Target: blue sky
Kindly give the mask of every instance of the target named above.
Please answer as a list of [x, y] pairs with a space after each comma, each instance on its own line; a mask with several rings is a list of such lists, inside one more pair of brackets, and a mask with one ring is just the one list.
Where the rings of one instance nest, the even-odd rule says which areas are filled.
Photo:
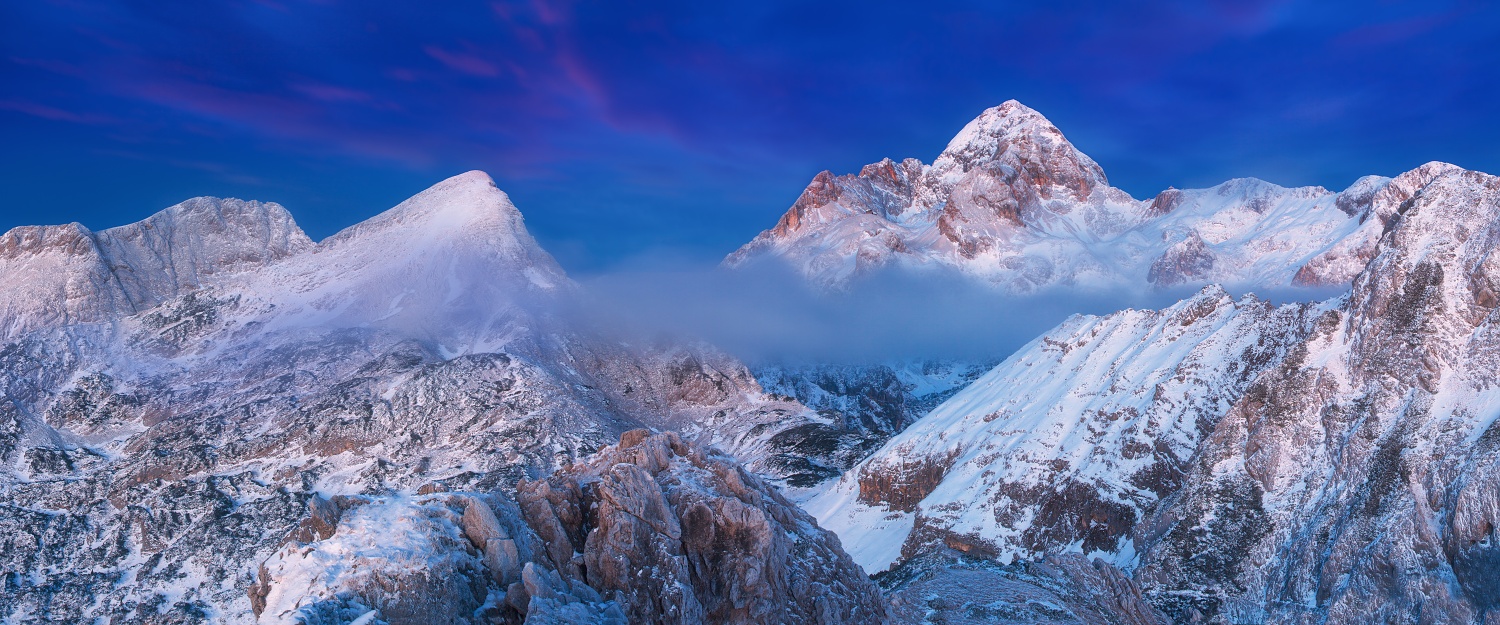
[[1500, 174], [1500, 11], [1490, 3], [1441, 2], [941, 3], [571, 3], [315, 1], [135, 2], [37, 0], [0, 4], [0, 226], [78, 221], [96, 229], [126, 223], [193, 195], [215, 195], [279, 201], [318, 239], [365, 218], [450, 175], [474, 168], [490, 172], [522, 209], [532, 230], [572, 273], [602, 272], [647, 254], [714, 260], [772, 224], [817, 171], [851, 172], [882, 157], [932, 159], [963, 124], [985, 108], [1014, 97], [1047, 115], [1123, 189], [1145, 198], [1168, 186], [1208, 186], [1238, 175], [1339, 189], [1366, 173], [1393, 175], [1433, 159]]

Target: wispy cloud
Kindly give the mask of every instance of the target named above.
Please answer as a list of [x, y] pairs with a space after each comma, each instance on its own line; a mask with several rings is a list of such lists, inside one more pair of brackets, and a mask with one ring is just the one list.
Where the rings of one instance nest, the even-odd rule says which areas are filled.
[[424, 52], [450, 69], [466, 74], [483, 77], [495, 77], [500, 75], [500, 68], [495, 64], [471, 52], [457, 51], [449, 51], [435, 45], [428, 45], [423, 48]]
[[106, 115], [76, 112], [36, 103], [19, 100], [0, 100], [0, 110], [13, 111], [49, 120], [94, 125], [114, 123], [116, 119]]

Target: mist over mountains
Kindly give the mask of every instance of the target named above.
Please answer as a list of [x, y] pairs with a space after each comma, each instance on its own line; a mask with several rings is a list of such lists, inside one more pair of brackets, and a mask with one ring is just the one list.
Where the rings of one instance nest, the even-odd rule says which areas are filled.
[[[723, 267], [641, 266], [591, 276], [581, 282], [592, 308], [607, 323], [624, 324], [637, 332], [699, 338], [751, 362], [812, 362], [857, 363], [930, 358], [968, 360], [1003, 357], [1074, 314], [1105, 314], [1129, 308], [1160, 309], [1196, 292], [1192, 286], [1149, 288], [1122, 285], [1111, 288], [1054, 287], [1022, 295], [1003, 291], [953, 269], [938, 267], [915, 270], [898, 267], [861, 279], [832, 292], [804, 280], [791, 268], [769, 265], [730, 270]], [[1340, 287], [1287, 287], [1246, 289], [1272, 302], [1318, 301], [1339, 293]]]
[[655, 260], [575, 281], [528, 233], [521, 212], [484, 172], [461, 173], [323, 241], [310, 241], [280, 205], [195, 197], [141, 222], [94, 232], [80, 225], [16, 227], [0, 241], [0, 565], [0, 614], [13, 621], [376, 623], [806, 623], [901, 622], [1354, 623], [1366, 621], [1489, 625], [1500, 611], [1495, 369], [1500, 303], [1500, 180], [1438, 162], [1389, 178], [1368, 175], [1341, 192], [1241, 180], [1139, 200], [1109, 185], [1103, 171], [1038, 113], [1012, 100], [982, 113], [932, 162], [883, 160], [854, 175], [819, 174], [781, 220], [712, 268]]

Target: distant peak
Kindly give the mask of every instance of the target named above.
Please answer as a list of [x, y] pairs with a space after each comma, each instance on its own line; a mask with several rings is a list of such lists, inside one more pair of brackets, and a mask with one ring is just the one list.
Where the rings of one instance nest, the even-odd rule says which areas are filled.
[[1009, 100], [997, 106], [987, 109], [971, 121], [957, 134], [934, 162], [934, 167], [943, 175], [968, 172], [972, 169], [994, 163], [1026, 172], [1031, 179], [1048, 185], [1060, 184], [1071, 189], [1078, 198], [1087, 197], [1095, 188], [1108, 186], [1108, 181], [1099, 165], [1071, 144], [1057, 127], [1040, 113], [1014, 100]]
[[453, 183], [455, 185], [474, 185], [498, 188], [492, 177], [486, 172], [479, 170], [472, 170], [453, 176], [439, 184]]
[[1045, 116], [1013, 99], [984, 111], [965, 126], [950, 142], [944, 154], [988, 152], [992, 154], [1000, 144], [1016, 138], [1043, 134], [1054, 135], [1059, 142], [1067, 143], [1060, 131]]
[[1045, 117], [1035, 110], [1014, 99], [1010, 99], [997, 106], [986, 110], [981, 116], [987, 115], [1014, 118], [1023, 118], [1037, 120], [1043, 123], [1050, 124]]
[[455, 227], [475, 221], [503, 220], [519, 222], [519, 213], [507, 195], [498, 188], [492, 177], [483, 171], [473, 170], [450, 177], [437, 183], [402, 202], [395, 207], [360, 225], [386, 223], [446, 223]]
[[349, 248], [372, 250], [381, 255], [400, 250], [408, 254], [461, 247], [511, 257], [514, 267], [532, 267], [557, 277], [550, 282], [561, 283], [566, 279], [550, 256], [538, 246], [527, 230], [521, 213], [487, 173], [475, 170], [452, 176], [420, 192], [381, 214], [339, 232], [320, 244], [321, 252]]

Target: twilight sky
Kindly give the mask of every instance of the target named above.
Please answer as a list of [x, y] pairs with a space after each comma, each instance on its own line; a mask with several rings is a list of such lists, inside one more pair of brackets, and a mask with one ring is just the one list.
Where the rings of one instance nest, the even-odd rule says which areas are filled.
[[124, 224], [196, 194], [280, 201], [316, 240], [378, 212], [451, 174], [484, 169], [511, 195], [544, 245], [573, 273], [599, 272], [650, 254], [714, 261], [773, 223], [817, 171], [851, 172], [882, 157], [931, 159], [979, 111], [1013, 97], [1046, 114], [1122, 188], [1143, 199], [1168, 186], [1208, 186], [1239, 175], [1340, 189], [1364, 173], [1394, 175], [1433, 159], [1500, 174], [1500, 9], [1490, 2], [1002, 2], [954, 3], [791, 2], [571, 3], [316, 1], [124, 2], [35, 0], [0, 3], [0, 230], [23, 224], [79, 221], [94, 229]]

